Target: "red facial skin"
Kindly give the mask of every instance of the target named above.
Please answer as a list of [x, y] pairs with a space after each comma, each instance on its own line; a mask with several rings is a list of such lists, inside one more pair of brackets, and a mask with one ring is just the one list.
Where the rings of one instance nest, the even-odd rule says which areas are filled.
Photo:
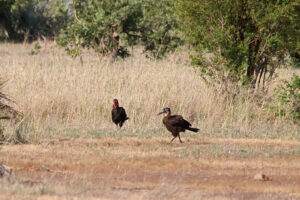
[[112, 106], [116, 109], [119, 107], [118, 102], [118, 100], [116, 99], [114, 99], [114, 106]]

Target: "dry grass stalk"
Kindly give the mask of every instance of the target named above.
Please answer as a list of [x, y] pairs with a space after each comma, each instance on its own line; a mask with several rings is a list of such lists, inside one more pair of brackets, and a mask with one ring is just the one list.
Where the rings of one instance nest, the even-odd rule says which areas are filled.
[[[90, 52], [84, 52], [82, 65], [80, 59], [72, 59], [61, 49], [57, 48], [53, 42], [41, 43], [42, 49], [38, 55], [29, 55], [30, 45], [2, 44], [0, 54], [4, 55], [1, 59], [2, 66], [0, 70], [0, 74], [9, 78], [5, 90], [18, 102], [23, 114], [28, 133], [35, 138], [44, 137], [46, 133], [45, 129], [61, 130], [67, 127], [73, 127], [92, 130], [111, 130], [114, 126], [111, 121], [111, 114], [112, 100], [115, 98], [119, 99], [121, 105], [125, 107], [130, 120], [125, 126], [125, 131], [134, 134], [142, 132], [147, 133], [163, 130], [161, 118], [156, 115], [158, 111], [167, 106], [171, 108], [174, 114], [179, 113], [196, 126], [200, 128], [200, 133], [209, 136], [234, 136], [235, 134], [243, 136], [247, 134], [251, 136], [274, 134], [277, 138], [282, 133], [288, 132], [290, 137], [294, 137], [299, 132], [299, 128], [284, 119], [274, 118], [268, 107], [269, 101], [256, 102], [246, 93], [234, 102], [224, 103], [224, 99], [221, 95], [206, 87], [203, 81], [193, 68], [185, 65], [188, 61], [188, 56], [182, 52], [178, 52], [161, 61], [155, 61], [145, 58], [138, 50], [134, 50], [134, 56], [122, 61], [113, 62], [103, 59], [100, 64], [96, 55]], [[292, 72], [286, 70], [280, 75], [287, 76]], [[59, 131], [52, 131], [49, 136], [61, 133]]]

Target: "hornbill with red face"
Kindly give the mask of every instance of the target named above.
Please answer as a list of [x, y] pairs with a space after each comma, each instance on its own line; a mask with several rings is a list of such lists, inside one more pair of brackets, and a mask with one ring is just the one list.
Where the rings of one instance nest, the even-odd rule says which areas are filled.
[[113, 102], [114, 103], [112, 111], [112, 120], [115, 124], [121, 128], [126, 120], [130, 119], [127, 117], [125, 109], [123, 107], [119, 107], [119, 104], [117, 99], [114, 99]]

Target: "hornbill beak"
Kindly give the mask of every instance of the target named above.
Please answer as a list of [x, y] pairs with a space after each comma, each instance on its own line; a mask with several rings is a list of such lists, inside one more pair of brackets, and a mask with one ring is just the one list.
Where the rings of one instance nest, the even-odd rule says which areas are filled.
[[162, 111], [157, 114], [159, 115], [167, 112], [164, 111]]

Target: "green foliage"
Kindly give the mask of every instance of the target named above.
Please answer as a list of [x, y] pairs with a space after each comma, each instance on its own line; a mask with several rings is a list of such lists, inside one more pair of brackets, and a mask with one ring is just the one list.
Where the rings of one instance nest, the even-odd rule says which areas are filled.
[[291, 59], [291, 63], [293, 68], [300, 68], [300, 50], [299, 52], [295, 51], [295, 52], [290, 53]]
[[[209, 78], [214, 77], [219, 80], [223, 78], [218, 77], [220, 68], [226, 72], [226, 76], [230, 76], [235, 83], [238, 82], [245, 85], [250, 85], [257, 88], [261, 85], [263, 86], [267, 78], [271, 78], [276, 68], [284, 61], [286, 53], [293, 51], [298, 48], [296, 45], [300, 38], [299, 23], [300, 18], [299, 3], [295, 0], [287, 0], [283, 1], [273, 0], [268, 1], [262, 0], [213, 0], [209, 1], [201, 0], [176, 0], [176, 12], [180, 20], [180, 23], [187, 40], [193, 47], [196, 53], [193, 57], [193, 64], [202, 68], [203, 75]], [[218, 67], [214, 64], [214, 60], [220, 60], [220, 58], [225, 60], [222, 65]]]
[[37, 55], [40, 51], [41, 47], [39, 43], [37, 42], [36, 42], [33, 49], [32, 48], [29, 54], [32, 55]]
[[179, 36], [180, 34], [178, 30], [178, 23], [175, 16], [173, 9], [174, 9], [174, 1], [164, 0], [165, 1], [157, 0], [148, 0], [146, 1], [141, 1], [143, 16], [138, 26], [140, 27], [138, 31], [140, 31], [141, 38], [142, 44], [145, 48], [145, 52], [150, 52], [151, 56], [157, 58], [161, 58], [166, 53], [175, 49], [183, 43]]
[[101, 55], [126, 56], [128, 55], [127, 47], [139, 44], [145, 45], [145, 51], [150, 51], [155, 57], [159, 57], [169, 51], [174, 49], [178, 43], [173, 41], [180, 40], [175, 37], [173, 29], [176, 27], [176, 21], [174, 16], [171, 11], [172, 4], [170, 0], [159, 1], [157, 0], [153, 1], [149, 0], [144, 1], [140, 0], [105, 0], [101, 1], [91, 0], [81, 1], [77, 0], [73, 0], [72, 5], [74, 16], [72, 20], [61, 33], [60, 37], [57, 40], [58, 44], [65, 48], [69, 54], [75, 57], [80, 54], [82, 48], [91, 48]]
[[[96, 52], [104, 55], [112, 52], [117, 53], [120, 48], [120, 44], [119, 39], [121, 34], [129, 32], [135, 25], [139, 15], [140, 15], [137, 5], [128, 1], [112, 1], [108, 0], [100, 1], [84, 1], [74, 0], [73, 3], [74, 15], [73, 19], [62, 32], [61, 36], [57, 40], [58, 44], [66, 48], [69, 54], [75, 57], [81, 53], [81, 48], [93, 48]], [[129, 42], [132, 37], [135, 37], [128, 34]]]
[[300, 120], [300, 77], [297, 75], [293, 74], [293, 75], [290, 81], [283, 81], [283, 84], [281, 84], [275, 89], [276, 95], [279, 104], [280, 105], [275, 107], [276, 111], [279, 116], [286, 116], [287, 114], [291, 114], [294, 120]]
[[15, 0], [0, 0], [0, 39], [9, 37], [9, 33], [12, 31], [12, 27], [10, 23], [11, 13], [10, 11], [13, 5]]
[[[62, 24], [66, 21], [68, 17], [67, 12], [66, 0], [6, 0], [8, 1], [2, 0], [0, 3], [0, 16], [3, 17], [0, 21], [0, 27], [4, 30], [6, 39], [12, 40], [27, 41], [32, 41], [41, 37], [53, 37], [62, 26]], [[3, 33], [2, 36], [3, 39]]]

